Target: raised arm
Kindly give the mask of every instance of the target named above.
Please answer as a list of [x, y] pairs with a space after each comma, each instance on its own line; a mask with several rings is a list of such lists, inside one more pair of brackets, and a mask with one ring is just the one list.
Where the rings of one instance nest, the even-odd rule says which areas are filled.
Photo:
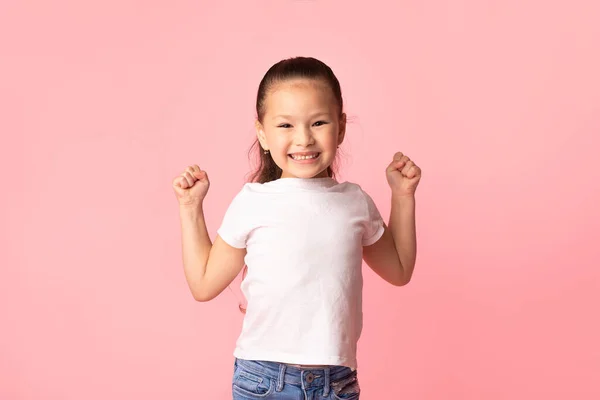
[[243, 267], [246, 250], [232, 247], [222, 240], [218, 234], [213, 245], [207, 233], [202, 207], [198, 209], [191, 209], [180, 206], [180, 213], [182, 240], [182, 247], [184, 271], [187, 282], [194, 299], [198, 301], [209, 301], [219, 295], [236, 277]]
[[405, 285], [410, 282], [415, 267], [417, 250], [416, 235], [415, 210], [416, 206], [415, 197], [415, 191], [421, 176], [421, 170], [406, 156], [397, 152], [387, 169], [388, 182], [392, 190], [392, 200], [389, 226], [385, 226], [384, 234], [377, 242], [363, 248], [363, 259], [377, 274], [390, 283], [397, 286]]
[[396, 198], [392, 197], [392, 205], [389, 226], [385, 226], [385, 230], [381, 238], [373, 244], [363, 248], [363, 258], [368, 266], [381, 277], [388, 282], [396, 286], [403, 286], [410, 282], [414, 270], [416, 258], [415, 200], [408, 198]]
[[179, 176], [174, 179], [173, 188], [179, 202], [180, 212], [182, 251], [184, 271], [189, 288], [194, 298], [198, 301], [208, 301], [216, 297], [232, 282], [243, 267], [246, 250], [235, 248], [227, 244], [218, 235], [213, 245], [207, 231], [203, 209], [203, 201], [208, 191], [210, 184], [206, 172], [201, 170], [195, 165], [189, 167]]

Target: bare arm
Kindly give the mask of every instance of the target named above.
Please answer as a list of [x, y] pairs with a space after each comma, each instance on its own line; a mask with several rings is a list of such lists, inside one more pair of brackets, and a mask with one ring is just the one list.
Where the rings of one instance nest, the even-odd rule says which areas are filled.
[[405, 285], [410, 282], [416, 262], [416, 251], [415, 200], [413, 196], [393, 196], [389, 225], [386, 226], [382, 238], [372, 245], [363, 248], [363, 257], [365, 261], [377, 274], [390, 283], [397, 286]]
[[243, 267], [246, 250], [235, 248], [227, 244], [218, 235], [212, 245], [206, 226], [202, 206], [196, 207], [180, 206], [180, 215], [184, 272], [190, 290], [195, 300], [200, 301], [209, 301], [219, 295], [236, 277]]
[[415, 207], [415, 192], [421, 177], [421, 169], [407, 156], [398, 151], [386, 170], [386, 176], [392, 192], [392, 200], [389, 227], [386, 227], [382, 238], [374, 244], [363, 249], [363, 257], [366, 263], [379, 275], [388, 282], [398, 286], [404, 285], [410, 282], [415, 266], [417, 249], [416, 238]]

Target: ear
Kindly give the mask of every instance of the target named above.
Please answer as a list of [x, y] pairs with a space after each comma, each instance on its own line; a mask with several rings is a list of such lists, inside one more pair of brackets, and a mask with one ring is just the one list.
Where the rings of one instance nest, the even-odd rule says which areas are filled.
[[266, 135], [265, 135], [263, 127], [260, 121], [256, 120], [255, 125], [255, 126], [257, 137], [261, 146], [264, 150], [269, 150], [268, 145], [266, 139]]
[[342, 113], [342, 114], [339, 121], [338, 144], [339, 145], [341, 145], [345, 137], [347, 117], [345, 113]]

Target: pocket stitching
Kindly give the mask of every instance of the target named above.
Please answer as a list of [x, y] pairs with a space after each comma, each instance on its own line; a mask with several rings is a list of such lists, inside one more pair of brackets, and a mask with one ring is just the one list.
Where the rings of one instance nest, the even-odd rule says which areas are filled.
[[238, 386], [237, 386], [235, 382], [233, 384], [233, 390], [238, 393], [242, 395], [251, 397], [260, 398], [265, 397], [273, 393], [275, 388], [275, 383], [271, 378], [269, 381], [269, 388], [266, 393], [262, 394], [259, 394], [248, 391]]
[[243, 370], [241, 370], [238, 375], [238, 377], [241, 376], [245, 378], [254, 382], [256, 382], [259, 384], [261, 384], [264, 380], [263, 378], [257, 375], [252, 374], [247, 372]]

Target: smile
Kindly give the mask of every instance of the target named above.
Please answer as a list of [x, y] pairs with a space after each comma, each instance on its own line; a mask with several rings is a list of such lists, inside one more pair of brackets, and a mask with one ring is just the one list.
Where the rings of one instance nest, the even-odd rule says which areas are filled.
[[313, 153], [297, 153], [289, 154], [288, 156], [294, 160], [297, 161], [313, 160], [319, 157], [321, 153], [311, 152]]

